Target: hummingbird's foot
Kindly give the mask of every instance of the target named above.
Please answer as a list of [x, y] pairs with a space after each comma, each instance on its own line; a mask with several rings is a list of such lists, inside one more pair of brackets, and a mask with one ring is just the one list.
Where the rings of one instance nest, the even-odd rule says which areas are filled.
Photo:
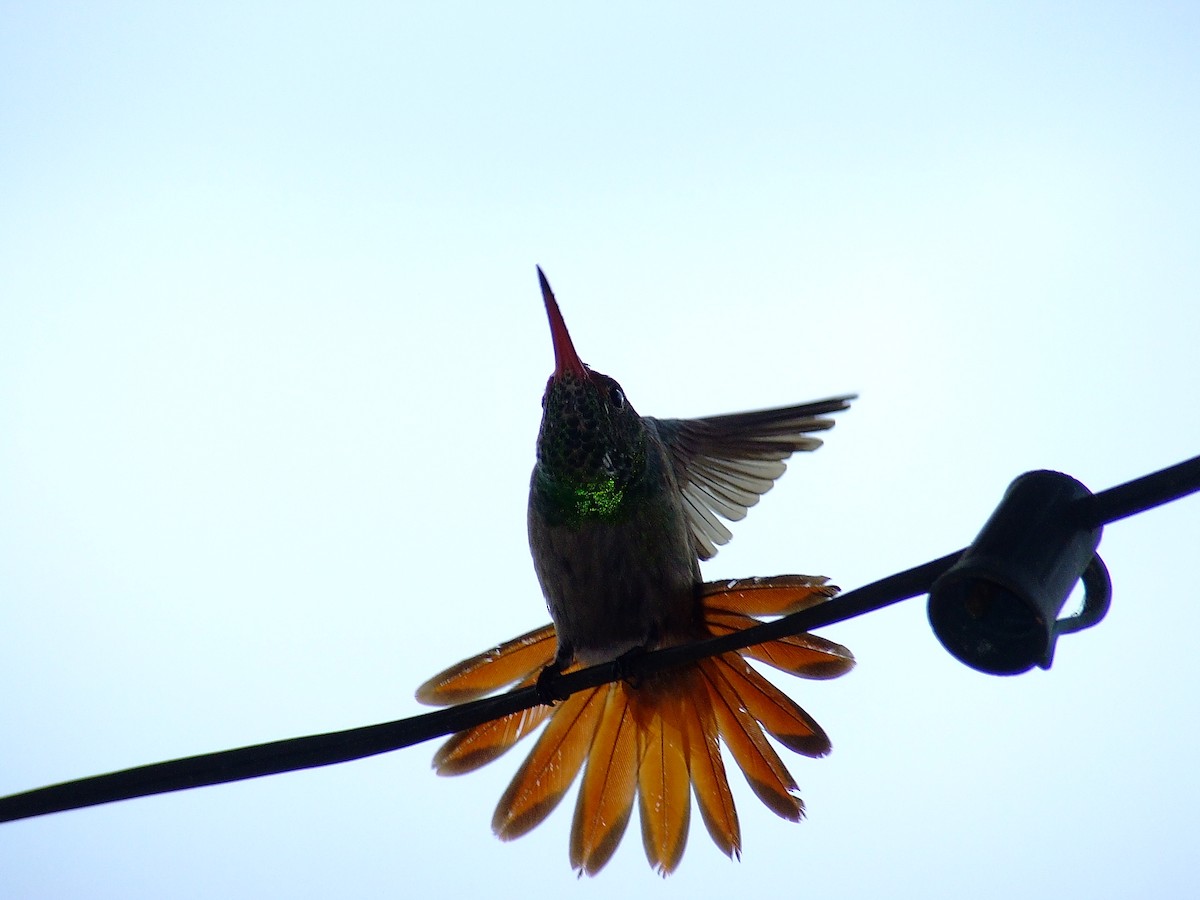
[[556, 659], [543, 668], [539, 674], [534, 686], [536, 694], [541, 704], [551, 706], [558, 702], [566, 699], [570, 695], [562, 691], [558, 684], [564, 665]]
[[635, 647], [619, 655], [612, 663], [615, 679], [626, 682], [631, 688], [636, 689], [640, 686], [642, 679], [641, 675], [631, 671], [634, 662], [645, 655], [647, 651], [645, 647]]

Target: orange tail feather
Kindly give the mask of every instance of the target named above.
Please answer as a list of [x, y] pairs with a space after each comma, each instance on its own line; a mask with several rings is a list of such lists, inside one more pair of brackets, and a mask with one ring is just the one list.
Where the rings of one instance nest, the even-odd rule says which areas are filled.
[[575, 694], [554, 708], [549, 723], [528, 757], [519, 769], [498, 804], [492, 823], [493, 830], [503, 841], [522, 836], [542, 821], [558, 804], [578, 773], [590, 749], [604, 704], [605, 688], [592, 688]]
[[754, 616], [769, 616], [786, 615], [818, 604], [839, 592], [839, 587], [827, 584], [828, 579], [820, 576], [784, 575], [769, 577], [757, 577], [710, 582], [701, 585], [702, 604], [707, 609], [717, 609]]
[[668, 672], [642, 683], [631, 695], [631, 707], [637, 726], [640, 761], [637, 783], [644, 846], [650, 865], [663, 875], [669, 874], [678, 866], [685, 848], [690, 814], [690, 777], [685, 746], [682, 704], [695, 702], [687, 691], [686, 681], [677, 673]]
[[717, 720], [710, 701], [703, 677], [698, 668], [690, 668], [681, 673], [688, 681], [687, 694], [694, 702], [683, 701], [682, 706], [689, 763], [693, 787], [702, 818], [710, 835], [722, 852], [731, 857], [740, 858], [741, 835], [738, 817], [721, 755]]
[[811, 757], [820, 757], [828, 754], [832, 747], [828, 737], [815, 720], [778, 688], [733, 653], [714, 658], [713, 663], [751, 718], [759, 723], [769, 734], [794, 752]]
[[[786, 637], [751, 646], [740, 651], [744, 655], [761, 661], [789, 674], [811, 679], [827, 679], [839, 676], [849, 671], [855, 664], [853, 654], [843, 646], [811, 634], [801, 634]], [[759, 624], [758, 620], [746, 615], [708, 609], [705, 614], [705, 624], [714, 635], [720, 636]]]
[[537, 672], [552, 660], [556, 651], [557, 642], [553, 625], [546, 625], [452, 666], [422, 684], [416, 691], [418, 701], [427, 705], [452, 705], [480, 698]]
[[765, 736], [760, 725], [743, 706], [737, 691], [728, 681], [713, 659], [700, 661], [699, 666], [705, 677], [710, 698], [716, 717], [720, 734], [756, 795], [775, 813], [791, 821], [798, 821], [803, 815], [803, 802], [792, 793], [797, 790], [796, 784]]
[[588, 758], [578, 797], [571, 831], [569, 856], [572, 867], [582, 874], [595, 875], [608, 862], [624, 834], [630, 818], [636, 789], [638, 766], [636, 724], [632, 715], [628, 714], [628, 688], [623, 682], [608, 685], [607, 698]]
[[[551, 707], [540, 705], [485, 722], [455, 734], [444, 743], [434, 755], [433, 766], [438, 775], [456, 775], [474, 770], [496, 759], [544, 722], [554, 712]], [[518, 684], [518, 688], [528, 687], [535, 679], [531, 676]]]

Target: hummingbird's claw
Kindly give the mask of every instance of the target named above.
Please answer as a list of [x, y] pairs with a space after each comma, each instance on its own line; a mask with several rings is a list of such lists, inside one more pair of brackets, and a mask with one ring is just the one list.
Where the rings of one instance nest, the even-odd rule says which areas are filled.
[[556, 703], [566, 699], [570, 695], [561, 690], [559, 683], [563, 668], [562, 664], [556, 660], [544, 667], [539, 674], [534, 686], [537, 697], [543, 705], [552, 706]]
[[642, 679], [641, 675], [631, 671], [631, 664], [641, 657], [645, 655], [647, 651], [645, 647], [634, 647], [617, 657], [612, 663], [616, 679], [626, 682], [631, 688], [636, 689], [640, 686]]

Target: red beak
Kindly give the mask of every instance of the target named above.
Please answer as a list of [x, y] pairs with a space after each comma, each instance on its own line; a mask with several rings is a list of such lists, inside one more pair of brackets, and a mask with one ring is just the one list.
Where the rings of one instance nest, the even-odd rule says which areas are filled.
[[539, 265], [537, 271], [551, 330], [555, 357], [555, 366], [554, 377], [558, 378], [568, 373], [580, 379], [587, 377], [587, 369], [577, 354], [551, 288]]

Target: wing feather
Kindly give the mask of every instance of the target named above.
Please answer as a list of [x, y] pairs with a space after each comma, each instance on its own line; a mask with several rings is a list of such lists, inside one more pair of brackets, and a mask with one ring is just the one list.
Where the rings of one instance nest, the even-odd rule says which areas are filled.
[[701, 549], [697, 551], [699, 558], [706, 559], [716, 554], [716, 545], [727, 543], [732, 537], [732, 532], [718, 520], [708, 506], [702, 493], [690, 484], [681, 488], [682, 496], [685, 502], [685, 509], [694, 542], [700, 545]]
[[693, 489], [711, 511], [731, 521], [739, 521], [746, 516], [748, 507], [754, 503], [755, 497], [747, 492], [737, 490], [730, 486], [724, 486], [713, 481], [703, 473], [694, 473], [695, 477], [689, 488]]
[[794, 452], [815, 450], [822, 442], [809, 434], [831, 428], [835, 422], [822, 416], [848, 408], [855, 395], [846, 395], [801, 405], [695, 419], [646, 419], [668, 446], [677, 485], [688, 500], [687, 509], [695, 550], [699, 559], [710, 559], [716, 552], [716, 545], [727, 543], [732, 534], [715, 520], [716, 514], [732, 521], [740, 520], [786, 469], [784, 461]]

